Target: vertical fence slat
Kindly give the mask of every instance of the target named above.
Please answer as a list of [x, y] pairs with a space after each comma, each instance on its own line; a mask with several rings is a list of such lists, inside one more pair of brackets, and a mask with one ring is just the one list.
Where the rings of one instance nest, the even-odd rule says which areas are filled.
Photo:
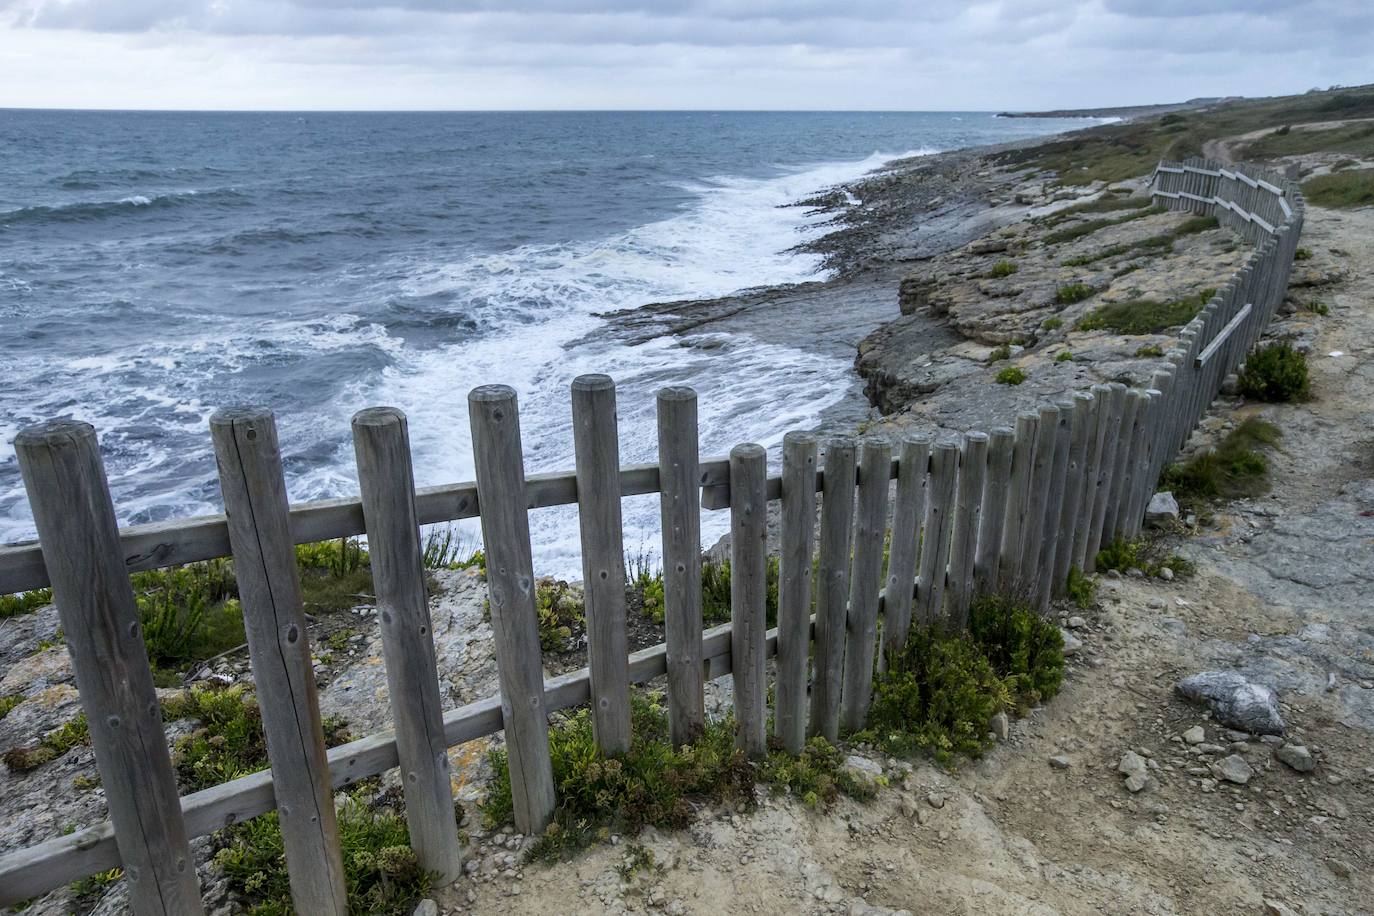
[[893, 506], [891, 536], [884, 602], [884, 642], [887, 656], [900, 651], [906, 640], [910, 625], [917, 570], [919, 527], [924, 513], [925, 495], [931, 440], [926, 436], [911, 436], [901, 443], [899, 472]]
[[998, 591], [1009, 595], [1017, 589], [1021, 570], [1020, 563], [1024, 548], [1024, 527], [1029, 508], [1034, 452], [1038, 430], [1039, 414], [1025, 411], [1017, 417], [1013, 450], [1010, 484], [1003, 523], [998, 576]]
[[697, 393], [689, 387], [667, 387], [657, 393], [657, 411], [661, 528], [662, 536], [667, 689], [670, 739], [676, 748], [694, 742], [705, 726], [702, 644], [700, 497], [697, 406]]
[[1034, 604], [1042, 613], [1047, 610], [1056, 585], [1055, 574], [1062, 507], [1065, 499], [1075, 403], [1071, 398], [1065, 398], [1056, 402], [1057, 412], [1055, 420], [1055, 442], [1045, 510], [1041, 526], [1041, 549], [1038, 559], [1035, 578]]
[[849, 606], [847, 617], [846, 642], [841, 707], [841, 727], [850, 731], [862, 728], [870, 700], [877, 635], [878, 602], [881, 582], [891, 464], [891, 446], [883, 440], [868, 440], [862, 444]]
[[921, 570], [917, 600], [920, 623], [928, 626], [940, 615], [945, 593], [950, 542], [951, 515], [954, 508], [958, 469], [959, 446], [954, 442], [944, 441], [935, 443], [932, 457], [926, 516], [922, 536]]
[[516, 391], [506, 385], [484, 385], [473, 389], [468, 397], [476, 476], [487, 571], [487, 583], [510, 772], [515, 824], [523, 834], [541, 833], [553, 816], [555, 794], [549, 744], [528, 517], [527, 496]]
[[411, 843], [423, 868], [448, 883], [461, 874], [461, 858], [443, 722], [443, 703], [440, 694], [415, 500], [415, 487], [406, 416], [398, 409], [385, 407], [360, 410], [352, 419], [354, 446], [387, 679]]
[[1123, 513], [1124, 495], [1129, 482], [1138, 434], [1137, 423], [1141, 398], [1145, 396], [1140, 389], [1130, 388], [1125, 393], [1118, 439], [1118, 446], [1115, 457], [1110, 491], [1107, 501], [1103, 524], [1102, 543], [1110, 543], [1120, 535], [1119, 520]]
[[1073, 396], [1069, 460], [1065, 478], [1064, 496], [1061, 505], [1056, 542], [1055, 560], [1052, 569], [1052, 595], [1061, 594], [1065, 587], [1069, 570], [1076, 561], [1074, 550], [1076, 530], [1078, 526], [1086, 479], [1086, 467], [1093, 422], [1092, 408], [1096, 400], [1091, 392], [1076, 392]]
[[1002, 532], [1007, 509], [1015, 433], [1010, 427], [995, 427], [990, 433], [988, 466], [982, 500], [983, 506], [976, 560], [973, 590], [977, 594], [987, 594], [997, 591]]
[[116, 519], [94, 429], [87, 423], [63, 420], [28, 428], [17, 434], [14, 444], [76, 679], [127, 882], [130, 906], [136, 913], [163, 916], [203, 913], [197, 878], [188, 843], [134, 593], [123, 560]]
[[750, 443], [735, 446], [730, 453], [731, 515], [731, 661], [734, 704], [737, 729], [736, 746], [752, 757], [762, 756], [767, 751], [765, 653], [766, 642], [767, 542], [766, 452], [762, 446]]
[[1126, 387], [1123, 383], [1113, 382], [1108, 385], [1109, 391], [1104, 405], [1106, 417], [1100, 418], [1103, 428], [1101, 458], [1098, 470], [1096, 495], [1093, 504], [1093, 510], [1088, 529], [1088, 541], [1084, 572], [1095, 570], [1096, 557], [1105, 536], [1103, 526], [1111, 496], [1113, 479], [1121, 436], [1121, 423], [1126, 401]]
[[270, 411], [259, 407], [217, 410], [210, 422], [250, 657], [270, 762], [293, 901], [297, 910], [311, 914], [347, 913], [346, 889], [336, 819], [294, 547], [290, 531], [286, 487], [274, 419]]
[[846, 607], [849, 589], [856, 468], [855, 440], [844, 437], [831, 440], [826, 447], [824, 464], [819, 563], [816, 580], [816, 617], [814, 647], [814, 669], [811, 693], [810, 732], [833, 741], [838, 739], [840, 705], [846, 625]]
[[609, 375], [589, 374], [576, 377], [571, 384], [571, 411], [574, 439], [593, 731], [599, 750], [607, 756], [627, 753], [631, 745], [625, 579], [615, 386]]
[[949, 602], [951, 629], [963, 630], [967, 625], [974, 573], [977, 543], [982, 516], [984, 486], [986, 477], [989, 439], [988, 435], [980, 431], [970, 431], [965, 435], [961, 454], [956, 507], [953, 523], [949, 571], [951, 598]]
[[809, 658], [812, 563], [816, 506], [817, 438], [810, 433], [793, 431], [784, 436], [781, 505], [781, 538], [778, 610], [778, 634], [774, 722], [774, 734], [788, 753], [799, 754], [804, 747], [806, 736], [807, 671]]
[[1022, 529], [1022, 554], [1020, 563], [1021, 573], [1018, 589], [1033, 605], [1040, 575], [1039, 563], [1042, 553], [1051, 478], [1053, 473], [1060, 412], [1055, 405], [1043, 405], [1039, 411], [1035, 451], [1032, 462], [1031, 490], [1027, 514]]

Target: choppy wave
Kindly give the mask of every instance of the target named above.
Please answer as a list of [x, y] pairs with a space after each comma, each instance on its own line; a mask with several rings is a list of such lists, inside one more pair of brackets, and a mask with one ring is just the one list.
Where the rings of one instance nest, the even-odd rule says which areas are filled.
[[206, 191], [188, 190], [151, 194], [132, 194], [112, 200], [83, 201], [53, 205], [37, 205], [18, 208], [0, 213], [0, 227], [40, 224], [92, 222], [131, 214], [143, 210], [154, 210], [184, 206], [190, 203], [213, 204], [234, 203], [242, 198], [242, 194], [231, 187]]

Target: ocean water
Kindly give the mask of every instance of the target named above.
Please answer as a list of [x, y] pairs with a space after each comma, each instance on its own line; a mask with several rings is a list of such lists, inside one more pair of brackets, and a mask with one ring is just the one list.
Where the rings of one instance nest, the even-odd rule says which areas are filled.
[[[1048, 133], [1082, 122], [993, 118], [989, 113], [178, 113], [0, 111], [0, 543], [34, 535], [11, 440], [24, 425], [61, 416], [88, 420], [97, 428], [122, 524], [220, 511], [207, 423], [212, 410], [231, 403], [265, 404], [276, 410], [292, 501], [356, 493], [348, 418], [360, 407], [392, 403], [408, 412], [419, 485], [460, 481], [473, 476], [465, 393], [478, 383], [508, 383], [517, 389], [529, 472], [573, 467], [567, 384], [582, 372], [607, 372], [618, 380], [622, 462], [654, 460], [654, 390], [685, 383], [701, 392], [702, 455], [722, 454], [740, 440], [776, 445], [787, 429], [809, 426], [852, 385], [850, 363], [740, 336], [720, 336], [714, 349], [684, 348], [669, 340], [630, 347], [597, 334], [603, 311], [822, 277], [818, 259], [790, 249], [825, 230], [791, 202], [901, 156]], [[579, 568], [574, 509], [536, 510], [531, 519], [539, 571], [569, 575]], [[639, 497], [626, 502], [626, 549], [656, 551], [657, 498]], [[707, 541], [729, 527], [723, 513], [706, 513]]]

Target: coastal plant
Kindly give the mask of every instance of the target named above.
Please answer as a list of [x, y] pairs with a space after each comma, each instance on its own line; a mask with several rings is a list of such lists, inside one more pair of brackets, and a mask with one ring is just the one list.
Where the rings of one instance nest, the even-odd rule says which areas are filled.
[[3, 696], [0, 696], [0, 722], [17, 706], [24, 700], [24, 695], [16, 693]]
[[422, 547], [422, 564], [426, 570], [439, 570], [476, 569], [485, 575], [485, 553], [480, 547], [470, 549], [462, 534], [455, 526], [447, 525], [441, 528], [435, 527], [426, 533]]
[[1310, 313], [1325, 317], [1330, 314], [1330, 308], [1326, 303], [1319, 300], [1312, 300], [1305, 304], [1304, 309]]
[[1027, 376], [1024, 370], [1016, 366], [1008, 366], [1000, 370], [995, 377], [995, 381], [1000, 384], [1009, 385], [1019, 385], [1024, 382]]
[[1259, 449], [1275, 445], [1281, 437], [1281, 431], [1273, 424], [1256, 417], [1249, 417], [1226, 435], [1216, 447], [1203, 450], [1184, 463], [1174, 464], [1165, 471], [1160, 486], [1173, 492], [1181, 501], [1189, 501], [1221, 498], [1227, 499], [1260, 495], [1268, 489], [1269, 461]]
[[1090, 285], [1080, 282], [1072, 282], [1058, 287], [1055, 296], [1055, 303], [1062, 305], [1074, 304], [1088, 298], [1093, 295], [1095, 291]]
[[1190, 575], [1195, 569], [1193, 563], [1178, 555], [1164, 551], [1161, 542], [1141, 540], [1133, 541], [1117, 538], [1102, 547], [1095, 558], [1097, 569], [1125, 572], [1136, 568], [1147, 576], [1158, 576], [1166, 567], [1176, 576]]
[[1240, 393], [1247, 398], [1268, 402], [1288, 402], [1305, 400], [1310, 397], [1310, 382], [1308, 366], [1305, 355], [1292, 347], [1287, 341], [1267, 344], [1251, 352], [1237, 375], [1237, 383]]
[[1313, 253], [1311, 249], [1301, 245], [1300, 247], [1296, 248], [1294, 254], [1294, 261], [1306, 261], [1312, 259]]
[[1011, 355], [1011, 348], [1009, 344], [1004, 343], [990, 350], [987, 360], [988, 363], [1009, 359]]
[[1020, 269], [1015, 262], [1004, 259], [996, 262], [989, 271], [989, 277], [996, 279], [1004, 278], [1016, 273]]
[[1342, 171], [1313, 178], [1303, 183], [1302, 190], [1308, 202], [1323, 207], [1348, 209], [1374, 204], [1374, 167]]
[[1135, 220], [1165, 212], [1162, 207], [1150, 206], [1147, 201], [1146, 206], [1126, 215], [1112, 219], [1101, 219], [1086, 221], [1046, 235], [1044, 239], [1045, 243], [1053, 245], [1076, 240], [1106, 228], [1123, 224]]
[[1139, 358], [1158, 358], [1164, 355], [1162, 348], [1155, 344], [1147, 344], [1139, 346], [1134, 355]]
[[[425, 872], [412, 849], [405, 817], [387, 808], [376, 808], [369, 803], [370, 787], [345, 793], [337, 818], [349, 913], [376, 916], [412, 912], [417, 901], [430, 891], [435, 876]], [[291, 916], [294, 912], [285, 862], [284, 845], [277, 813], [273, 811], [214, 834], [218, 849], [213, 858], [221, 874], [228, 880], [230, 890], [244, 899], [250, 916]]]
[[1087, 609], [1091, 607], [1095, 598], [1097, 585], [1095, 580], [1083, 573], [1077, 565], [1070, 567], [1067, 577], [1065, 588], [1065, 592], [1078, 608]]
[[1042, 326], [1045, 331], [1052, 331], [1060, 329], [1063, 326], [1064, 322], [1062, 318], [1058, 316], [1054, 316], [1045, 320]]
[[[709, 625], [724, 623], [731, 619], [731, 580], [729, 560], [716, 561], [703, 558], [701, 571], [703, 622]], [[778, 556], [770, 556], [767, 561], [766, 572], [766, 617], [768, 627], [776, 625], [777, 617], [780, 565]]]
[[541, 647], [548, 651], [566, 651], [573, 648], [576, 638], [586, 632], [585, 604], [581, 591], [563, 580], [543, 579], [536, 583], [536, 607]]
[[1074, 356], [1072, 352], [1068, 350], [1063, 350], [1055, 356], [1055, 362], [1070, 362], [1074, 361]]
[[1062, 683], [1064, 667], [1062, 634], [1058, 627], [1044, 618], [1026, 603], [1002, 596], [992, 595], [979, 598], [972, 602], [969, 613], [969, 635], [1002, 680], [1014, 706], [1022, 713], [1056, 695]]
[[245, 639], [242, 613], [231, 560], [217, 559], [135, 574], [131, 578], [141, 619], [144, 640], [150, 661], [155, 669], [179, 670], [191, 662], [211, 657], [243, 643]]
[[1126, 195], [1108, 195], [1097, 199], [1072, 205], [1056, 212], [1044, 218], [1044, 225], [1055, 226], [1081, 215], [1149, 208], [1152, 204], [1150, 197]]
[[843, 769], [844, 754], [822, 736], [815, 736], [805, 744], [800, 755], [795, 757], [781, 750], [773, 750], [759, 766], [758, 781], [770, 785], [776, 792], [798, 798], [810, 808], [827, 808], [843, 794], [861, 800], [871, 798], [877, 791], [872, 785], [855, 779]]
[[1181, 326], [1192, 320], [1216, 292], [1212, 289], [1204, 289], [1195, 294], [1164, 302], [1148, 299], [1132, 299], [1102, 305], [1082, 317], [1076, 326], [1079, 331], [1108, 330], [1123, 334], [1138, 335], [1158, 333], [1172, 327]]
[[307, 611], [314, 614], [325, 614], [352, 609], [359, 604], [375, 600], [368, 552], [357, 538], [341, 538], [322, 542], [298, 545], [296, 549], [303, 603]]
[[33, 590], [6, 595], [0, 595], [0, 620], [11, 617], [29, 613], [52, 603], [52, 594], [49, 588]]
[[89, 725], [83, 712], [47, 733], [38, 744], [27, 747], [13, 747], [3, 753], [0, 758], [11, 772], [19, 773], [31, 771], [44, 764], [61, 757], [74, 747], [90, 744]]

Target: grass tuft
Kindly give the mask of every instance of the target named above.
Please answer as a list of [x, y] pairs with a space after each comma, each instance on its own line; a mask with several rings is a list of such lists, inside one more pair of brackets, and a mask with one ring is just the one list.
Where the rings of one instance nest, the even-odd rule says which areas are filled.
[[1066, 593], [1079, 609], [1086, 609], [1091, 607], [1096, 594], [1096, 582], [1091, 578], [1087, 576], [1076, 566], [1071, 566], [1066, 581]]
[[1226, 436], [1217, 447], [1202, 451], [1185, 463], [1172, 465], [1163, 476], [1161, 487], [1173, 491], [1176, 497], [1185, 502], [1219, 498], [1228, 499], [1260, 495], [1268, 489], [1269, 462], [1260, 448], [1275, 445], [1281, 437], [1281, 431], [1271, 423], [1255, 417], [1245, 420]]
[[1057, 287], [1055, 298], [1055, 303], [1062, 305], [1074, 304], [1088, 298], [1094, 294], [1095, 290], [1087, 284], [1079, 282], [1074, 282]]
[[995, 377], [995, 381], [1000, 384], [1009, 385], [1019, 385], [1023, 383], [1027, 377], [1026, 371], [1016, 366], [1008, 366], [1000, 370]]
[[1344, 171], [1312, 178], [1301, 186], [1308, 202], [1324, 207], [1346, 209], [1374, 205], [1374, 167]]
[[1120, 333], [1137, 335], [1158, 333], [1168, 328], [1184, 325], [1198, 314], [1206, 303], [1216, 292], [1212, 289], [1205, 289], [1193, 295], [1166, 302], [1148, 299], [1132, 299], [1100, 306], [1081, 318], [1077, 324], [1079, 331], [1110, 330]]
[[1009, 260], [1004, 259], [995, 263], [990, 270], [988, 276], [994, 279], [1004, 278], [1015, 274], [1019, 269], [1017, 264]]
[[1310, 381], [1306, 357], [1287, 342], [1277, 342], [1254, 350], [1247, 358], [1237, 377], [1239, 390], [1245, 397], [1266, 402], [1285, 402], [1306, 400], [1310, 395]]

